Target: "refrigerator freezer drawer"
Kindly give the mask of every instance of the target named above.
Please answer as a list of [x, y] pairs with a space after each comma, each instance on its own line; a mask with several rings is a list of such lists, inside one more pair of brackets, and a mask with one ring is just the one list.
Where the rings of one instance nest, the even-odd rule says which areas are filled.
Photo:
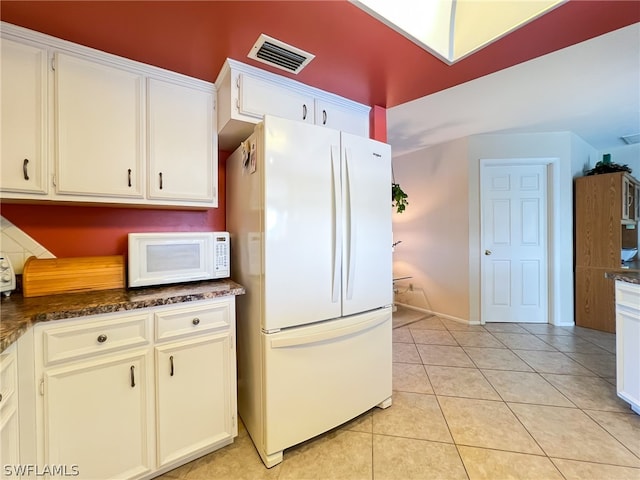
[[361, 414], [390, 398], [392, 393], [392, 330], [391, 307], [379, 310], [263, 336], [265, 358], [265, 411], [264, 450], [261, 454], [268, 457], [337, 426]]

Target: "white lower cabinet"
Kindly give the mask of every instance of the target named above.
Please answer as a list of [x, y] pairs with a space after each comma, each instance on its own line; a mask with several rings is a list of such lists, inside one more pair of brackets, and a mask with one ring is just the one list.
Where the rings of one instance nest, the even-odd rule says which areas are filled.
[[17, 396], [17, 365], [15, 344], [0, 354], [0, 469], [1, 467], [0, 478], [9, 478], [16, 473], [13, 468], [19, 464], [19, 420], [18, 407], [19, 404]]
[[632, 409], [640, 415], [640, 285], [617, 280], [615, 287], [616, 311], [616, 356], [617, 368], [616, 383], [618, 396], [629, 403]]
[[34, 333], [35, 366], [34, 370], [36, 406], [37, 463], [41, 469], [54, 465], [63, 467], [67, 473], [81, 479], [130, 479], [151, 478], [232, 442], [237, 433], [235, 358], [235, 296], [215, 299], [37, 324]]
[[[157, 458], [159, 467], [166, 466], [197, 451], [216, 445], [228, 444], [235, 436], [236, 428], [231, 391], [232, 383], [229, 377], [231, 369], [229, 352], [232, 349], [228, 333], [224, 332], [217, 335], [195, 340], [173, 343], [160, 347], [156, 347], [157, 443]], [[221, 368], [211, 368], [215, 365]]]
[[136, 478], [153, 470], [153, 460], [150, 449], [150, 433], [153, 418], [150, 414], [152, 410], [149, 400], [153, 398], [149, 372], [153, 368], [151, 353], [146, 349], [122, 355], [106, 355], [94, 361], [80, 362], [45, 371], [44, 380], [44, 465], [64, 465], [68, 472], [77, 471], [80, 478], [90, 479], [125, 478]]

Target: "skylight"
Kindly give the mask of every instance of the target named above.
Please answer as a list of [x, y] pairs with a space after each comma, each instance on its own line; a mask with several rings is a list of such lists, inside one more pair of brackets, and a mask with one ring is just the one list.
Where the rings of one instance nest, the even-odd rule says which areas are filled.
[[447, 63], [452, 64], [555, 8], [568, 0], [385, 0], [350, 0], [357, 6]]

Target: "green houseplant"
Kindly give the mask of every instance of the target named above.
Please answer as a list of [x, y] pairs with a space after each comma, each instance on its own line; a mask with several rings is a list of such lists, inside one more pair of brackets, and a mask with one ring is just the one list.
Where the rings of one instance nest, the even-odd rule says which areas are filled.
[[401, 213], [405, 210], [408, 203], [407, 199], [408, 195], [404, 192], [398, 183], [392, 182], [392, 207], [397, 208], [397, 213]]

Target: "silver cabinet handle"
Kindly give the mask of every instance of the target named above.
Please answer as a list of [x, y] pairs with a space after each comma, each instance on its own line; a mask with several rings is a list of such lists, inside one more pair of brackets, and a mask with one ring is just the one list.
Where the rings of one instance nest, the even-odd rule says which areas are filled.
[[306, 104], [303, 104], [303, 115], [302, 119], [305, 120], [306, 120], [307, 114], [307, 108]]
[[325, 125], [326, 125], [327, 121], [327, 114], [326, 110], [323, 110], [323, 120], [322, 124]]
[[163, 190], [163, 176], [162, 172], [159, 172], [159, 189]]
[[174, 357], [172, 356], [169, 357], [170, 363], [170, 376], [174, 376]]
[[484, 254], [487, 256], [491, 255], [493, 253], [489, 250], [485, 250]]
[[28, 165], [29, 161], [28, 159], [24, 159], [23, 164], [23, 172], [24, 180], [29, 180], [28, 169]]
[[196, 326], [200, 323], [200, 319], [196, 317], [192, 320], [192, 324]]
[[132, 365], [130, 368], [130, 377], [131, 387], [134, 388], [135, 386], [135, 366]]
[[132, 185], [131, 176], [132, 170], [130, 169], [128, 169], [128, 187], [131, 187]]
[[102, 343], [106, 342], [107, 338], [108, 338], [107, 335], [103, 334], [102, 334], [97, 337], [97, 339], [98, 343]]

